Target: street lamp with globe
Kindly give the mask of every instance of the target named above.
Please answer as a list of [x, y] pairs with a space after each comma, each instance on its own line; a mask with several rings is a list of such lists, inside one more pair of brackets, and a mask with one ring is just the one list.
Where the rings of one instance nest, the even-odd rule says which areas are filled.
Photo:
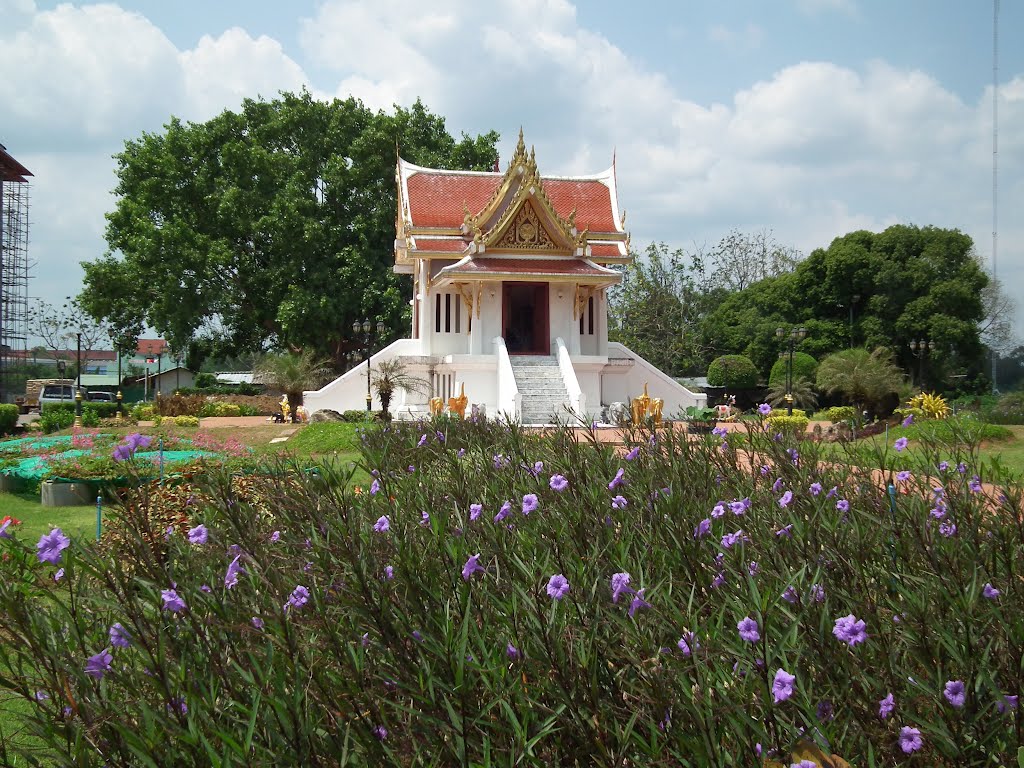
[[793, 374], [793, 358], [795, 345], [806, 337], [807, 331], [805, 327], [793, 328], [787, 333], [783, 328], [779, 327], [776, 331], [776, 335], [779, 340], [785, 340], [788, 346], [788, 351], [786, 387], [786, 392], [785, 399], [787, 406], [787, 414], [792, 416], [794, 398], [792, 394]]
[[364, 354], [364, 359], [367, 364], [367, 376], [366, 409], [369, 414], [372, 409], [370, 358], [374, 329], [377, 337], [382, 337], [386, 326], [382, 321], [377, 321], [376, 326], [367, 318], [361, 321], [357, 320], [352, 325], [353, 335], [360, 344]]

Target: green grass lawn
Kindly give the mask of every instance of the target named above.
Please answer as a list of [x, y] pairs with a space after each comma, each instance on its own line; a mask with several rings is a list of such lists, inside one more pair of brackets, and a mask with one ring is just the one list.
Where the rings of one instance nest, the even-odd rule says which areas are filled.
[[96, 505], [66, 507], [42, 507], [38, 494], [20, 494], [0, 493], [0, 516], [10, 515], [22, 521], [17, 530], [19, 535], [27, 541], [36, 541], [42, 534], [47, 533], [54, 527], [59, 527], [70, 536], [95, 536]]

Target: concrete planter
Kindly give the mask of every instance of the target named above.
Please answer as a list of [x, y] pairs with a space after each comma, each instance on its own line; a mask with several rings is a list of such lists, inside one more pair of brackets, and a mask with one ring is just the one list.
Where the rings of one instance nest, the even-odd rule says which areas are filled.
[[41, 484], [41, 506], [46, 507], [78, 506], [94, 504], [96, 499], [96, 491], [90, 484], [79, 482], [56, 482], [48, 481]]
[[0, 474], [0, 493], [14, 493], [20, 491], [23, 485], [23, 481], [19, 478], [12, 475]]

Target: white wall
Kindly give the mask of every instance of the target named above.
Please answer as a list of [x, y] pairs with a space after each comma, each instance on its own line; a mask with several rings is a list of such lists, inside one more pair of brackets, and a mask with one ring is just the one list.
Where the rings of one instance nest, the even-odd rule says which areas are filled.
[[624, 358], [633, 360], [632, 366], [623, 366], [624, 373], [605, 373], [602, 378], [603, 403], [620, 402], [626, 403], [632, 398], [642, 394], [644, 384], [647, 383], [649, 396], [653, 398], [662, 398], [664, 402], [664, 414], [665, 418], [674, 417], [685, 408], [691, 406], [706, 406], [707, 394], [693, 392], [683, 386], [632, 351], [619, 343], [609, 342], [609, 358]]

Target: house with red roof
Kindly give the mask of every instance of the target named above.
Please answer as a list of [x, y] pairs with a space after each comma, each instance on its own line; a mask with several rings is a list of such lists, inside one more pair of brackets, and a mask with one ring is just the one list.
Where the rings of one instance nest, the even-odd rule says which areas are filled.
[[[429, 381], [434, 395], [445, 400], [464, 391], [468, 401], [490, 416], [506, 416], [525, 424], [546, 424], [574, 419], [600, 420], [612, 403], [627, 403], [647, 386], [650, 396], [664, 399], [666, 416], [690, 405], [703, 405], [706, 396], [690, 391], [622, 345], [608, 341], [607, 290], [621, 281], [621, 268], [630, 262], [629, 239], [618, 204], [614, 162], [608, 170], [589, 176], [541, 176], [533, 149], [527, 152], [521, 131], [517, 148], [504, 173], [441, 170], [421, 167], [399, 158], [396, 172], [397, 198], [394, 271], [413, 276], [411, 334], [372, 356], [371, 365], [396, 357], [402, 358], [411, 372]], [[366, 402], [366, 366], [358, 366], [318, 391], [304, 393], [307, 411], [358, 409]], [[391, 410], [402, 418], [428, 415], [428, 396], [400, 390]]]

